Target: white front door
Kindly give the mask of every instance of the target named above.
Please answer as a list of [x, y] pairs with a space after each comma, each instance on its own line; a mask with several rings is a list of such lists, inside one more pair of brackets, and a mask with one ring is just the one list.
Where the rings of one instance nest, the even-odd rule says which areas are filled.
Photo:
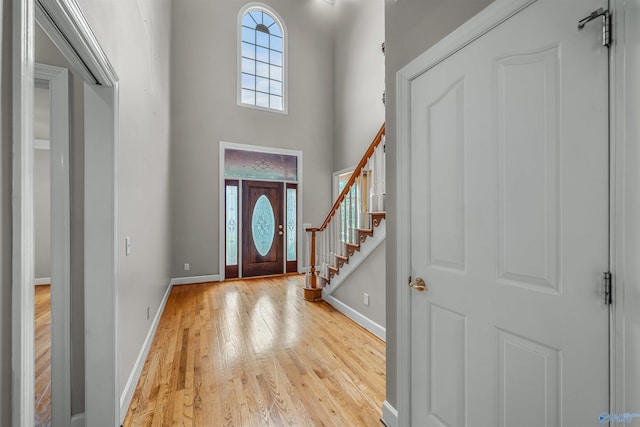
[[521, 427], [598, 425], [598, 413], [608, 410], [609, 388], [608, 358], [609, 314], [602, 292], [602, 277], [609, 267], [608, 69], [607, 48], [602, 46], [600, 20], [592, 22], [578, 32], [577, 21], [608, 2], [601, 0], [538, 0], [412, 81], [410, 92], [411, 275], [425, 280], [428, 291], [411, 290], [411, 426]]

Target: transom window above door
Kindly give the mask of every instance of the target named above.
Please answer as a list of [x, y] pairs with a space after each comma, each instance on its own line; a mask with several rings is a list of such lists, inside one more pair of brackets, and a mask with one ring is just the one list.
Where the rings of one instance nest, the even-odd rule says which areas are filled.
[[276, 13], [266, 5], [251, 3], [241, 10], [239, 16], [239, 62], [238, 105], [286, 113], [286, 33], [284, 25]]

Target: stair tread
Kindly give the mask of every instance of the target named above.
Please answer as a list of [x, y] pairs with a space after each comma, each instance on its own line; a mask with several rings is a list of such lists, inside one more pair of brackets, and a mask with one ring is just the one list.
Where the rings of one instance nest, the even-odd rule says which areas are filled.
[[348, 261], [349, 257], [348, 256], [336, 255], [335, 256], [336, 258], [346, 261]]
[[360, 244], [358, 243], [347, 243], [349, 242], [345, 243], [346, 246], [359, 247], [360, 247]]
[[328, 269], [335, 271], [338, 271], [339, 269], [338, 267], [331, 265], [330, 266], [329, 264]]
[[379, 215], [386, 214], [386, 212], [384, 211], [378, 211], [374, 212], [368, 212], [368, 214], [373, 215]]
[[372, 233], [373, 231], [373, 229], [369, 228], [357, 228], [356, 230], [361, 232]]

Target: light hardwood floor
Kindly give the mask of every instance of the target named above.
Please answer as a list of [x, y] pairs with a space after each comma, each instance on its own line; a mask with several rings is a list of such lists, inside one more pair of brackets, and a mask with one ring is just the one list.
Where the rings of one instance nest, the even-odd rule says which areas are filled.
[[51, 426], [51, 320], [50, 285], [39, 285], [35, 287], [34, 295], [35, 309], [34, 323], [35, 389], [35, 418], [34, 423], [35, 427], [47, 427]]
[[385, 343], [323, 302], [313, 303], [305, 302], [302, 297], [303, 275], [274, 278], [243, 280], [207, 284], [175, 286], [169, 298], [123, 426], [201, 426], [206, 427], [229, 426], [380, 426], [381, 409], [385, 391]]

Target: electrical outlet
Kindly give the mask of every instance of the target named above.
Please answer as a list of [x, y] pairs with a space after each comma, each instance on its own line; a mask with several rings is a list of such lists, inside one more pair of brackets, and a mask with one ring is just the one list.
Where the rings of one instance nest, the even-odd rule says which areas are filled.
[[147, 320], [151, 319], [150, 318], [150, 308], [148, 305], [147, 310]]
[[364, 296], [364, 304], [365, 306], [369, 306], [369, 294], [365, 293]]
[[128, 235], [125, 239], [125, 255], [128, 256], [131, 254], [131, 239]]
[[186, 271], [190, 270], [190, 265], [189, 263], [185, 263], [184, 266], [184, 271]]

